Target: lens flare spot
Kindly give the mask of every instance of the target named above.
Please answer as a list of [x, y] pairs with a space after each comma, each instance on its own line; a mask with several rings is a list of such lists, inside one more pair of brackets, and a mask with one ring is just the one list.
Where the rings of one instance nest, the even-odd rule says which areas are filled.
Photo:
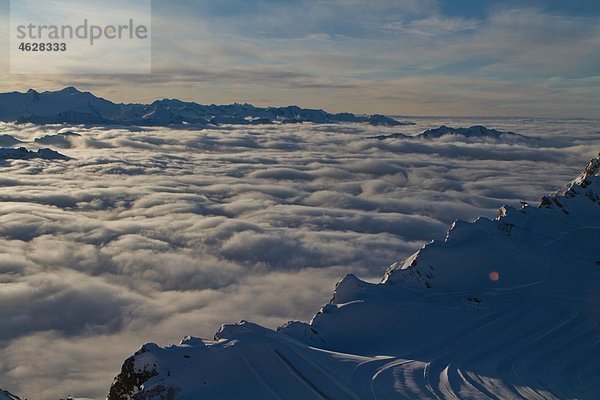
[[495, 271], [493, 271], [489, 273], [489, 279], [494, 282], [495, 282], [499, 281], [500, 277], [499, 273]]

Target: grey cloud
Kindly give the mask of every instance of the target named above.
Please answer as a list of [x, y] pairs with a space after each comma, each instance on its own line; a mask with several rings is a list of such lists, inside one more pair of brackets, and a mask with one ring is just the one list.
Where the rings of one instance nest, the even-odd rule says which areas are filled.
[[46, 273], [39, 273], [28, 278], [26, 282], [15, 282], [3, 284], [2, 292], [0, 296], [3, 306], [0, 312], [3, 322], [3, 327], [0, 333], [0, 341], [15, 338], [31, 332], [53, 330], [61, 332], [66, 336], [93, 332], [97, 333], [115, 331], [121, 326], [128, 313], [124, 311], [129, 302], [125, 293], [121, 293], [108, 285], [88, 279], [84, 281], [78, 280], [75, 273], [64, 273], [59, 276]]

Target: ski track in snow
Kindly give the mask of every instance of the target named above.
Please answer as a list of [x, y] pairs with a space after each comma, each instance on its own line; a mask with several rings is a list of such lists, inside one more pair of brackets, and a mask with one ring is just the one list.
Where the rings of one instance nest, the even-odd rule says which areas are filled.
[[[359, 365], [353, 375], [353, 388], [359, 398], [371, 400], [400, 398], [453, 399], [560, 399], [569, 397], [569, 393], [562, 393], [560, 387], [580, 387], [584, 381], [589, 381], [600, 368], [600, 361], [592, 355], [598, 354], [599, 344], [593, 334], [599, 326], [593, 326], [583, 330], [582, 317], [572, 306], [541, 321], [525, 331], [516, 326], [511, 330], [503, 329], [505, 342], [491, 343], [467, 357], [457, 358], [455, 354], [451, 362], [445, 357], [444, 348], [457, 345], [456, 338], [461, 337], [460, 344], [468, 348], [472, 336], [493, 336], [488, 332], [498, 330], [508, 321], [528, 314], [532, 311], [542, 313], [546, 305], [539, 299], [499, 318], [494, 314], [447, 336], [414, 360], [408, 360], [402, 358], [370, 361]], [[593, 398], [593, 393], [581, 392], [581, 398]], [[573, 366], [568, 362], [574, 358], [584, 362]], [[551, 393], [536, 388], [553, 388]], [[485, 323], [484, 319], [490, 319], [491, 323]], [[590, 353], [589, 357], [577, 357]]]

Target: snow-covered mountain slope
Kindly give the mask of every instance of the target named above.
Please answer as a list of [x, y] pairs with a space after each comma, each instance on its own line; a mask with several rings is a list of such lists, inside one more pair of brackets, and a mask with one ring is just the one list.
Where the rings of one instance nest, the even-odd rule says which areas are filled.
[[0, 390], [0, 400], [20, 400], [20, 398], [8, 392], [1, 389]]
[[453, 224], [444, 242], [429, 244], [405, 261], [393, 264], [380, 284], [370, 284], [348, 274], [338, 285], [332, 299], [308, 323], [290, 322], [276, 332], [247, 322], [223, 326], [212, 341], [188, 338], [179, 345], [163, 348], [150, 343], [126, 361], [110, 392], [109, 399], [283, 398], [288, 399], [430, 399], [522, 399], [598, 399], [600, 395], [600, 157], [591, 161], [580, 176], [560, 191], [544, 198], [538, 207], [524, 206], [520, 209], [502, 207], [497, 219], [480, 218], [475, 223], [457, 222]]
[[29, 122], [37, 124], [65, 123], [72, 124], [106, 125], [111, 124], [153, 126], [180, 125], [189, 124], [200, 125], [237, 124], [298, 123], [307, 122], [324, 123], [353, 122], [392, 126], [406, 124], [381, 115], [361, 116], [347, 113], [331, 114], [322, 110], [304, 109], [296, 106], [260, 108], [248, 104], [214, 105], [201, 105], [196, 103], [170, 99], [158, 100], [150, 104], [116, 104], [87, 92], [81, 92], [72, 86], [59, 91], [46, 91], [41, 93], [31, 89], [25, 93], [15, 92], [0, 94], [0, 121], [11, 122]]
[[[353, 394], [351, 375], [356, 366], [371, 358], [335, 353], [309, 347], [287, 336], [242, 320], [239, 324], [223, 326], [211, 341], [188, 337], [177, 346], [161, 348], [153, 344], [146, 345], [125, 363], [122, 371], [111, 388], [108, 399], [197, 398], [219, 399], [224, 398], [248, 398], [265, 399], [269, 398], [304, 399], [325, 397], [330, 398], [352, 398]], [[135, 388], [142, 384], [144, 389], [140, 392]]]

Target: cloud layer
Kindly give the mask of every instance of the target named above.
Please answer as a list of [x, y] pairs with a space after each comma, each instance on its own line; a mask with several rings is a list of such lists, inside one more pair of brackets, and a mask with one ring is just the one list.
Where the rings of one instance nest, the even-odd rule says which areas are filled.
[[[457, 126], [481, 124], [538, 138], [510, 143], [452, 137], [433, 140], [366, 139], [373, 135], [397, 133], [398, 129], [350, 125], [300, 125], [233, 127], [203, 130], [73, 128], [0, 125], [0, 132], [22, 141], [32, 149], [50, 140], [72, 161], [14, 160], [2, 165], [0, 203], [0, 387], [30, 398], [53, 399], [67, 395], [103, 398], [123, 359], [144, 342], [174, 343], [185, 334], [211, 336], [220, 324], [246, 318], [273, 327], [291, 319], [306, 319], [328, 299], [335, 282], [349, 271], [369, 280], [378, 280], [389, 264], [407, 256], [430, 240], [443, 238], [447, 225], [456, 218], [471, 219], [481, 215], [493, 217], [500, 205], [536, 200], [543, 194], [558, 188], [577, 174], [586, 161], [598, 152], [600, 137], [596, 121], [509, 119], [471, 121], [450, 119], [416, 119], [417, 125], [400, 128], [409, 135], [442, 125]], [[36, 145], [35, 138], [49, 137]], [[80, 134], [55, 135], [69, 131]]]

